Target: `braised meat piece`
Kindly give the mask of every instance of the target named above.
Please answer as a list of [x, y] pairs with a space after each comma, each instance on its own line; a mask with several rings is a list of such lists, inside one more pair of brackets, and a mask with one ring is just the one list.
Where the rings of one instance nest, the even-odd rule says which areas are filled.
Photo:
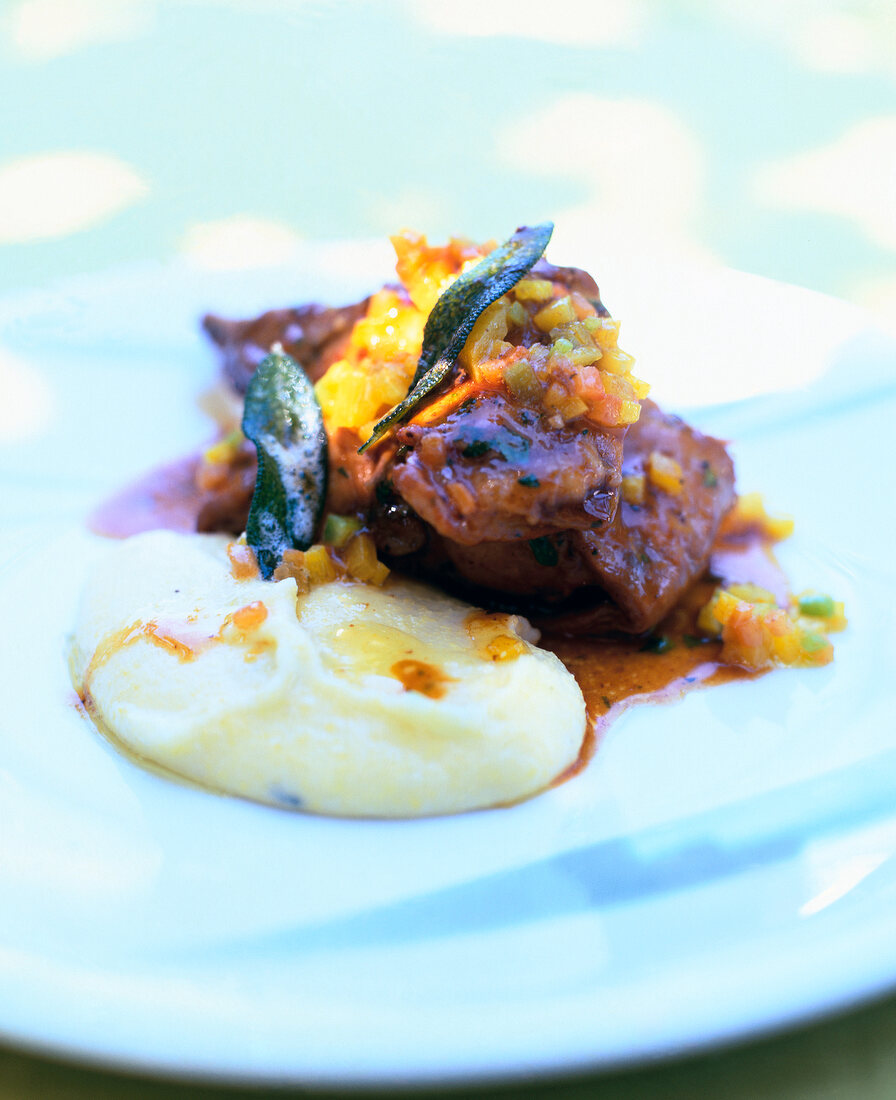
[[[541, 259], [531, 270], [531, 287], [504, 309], [503, 322], [484, 320], [461, 355], [454, 384], [378, 445], [360, 455], [360, 427], [331, 427], [328, 511], [364, 518], [383, 557], [402, 571], [424, 575], [483, 604], [522, 611], [552, 628], [572, 633], [643, 632], [655, 626], [706, 568], [718, 526], [734, 502], [733, 466], [723, 446], [641, 399], [639, 417], [630, 358], [616, 348], [614, 328], [592, 277], [577, 268], [558, 268]], [[379, 368], [372, 351], [397, 312], [370, 320], [375, 298], [339, 309], [311, 306], [271, 311], [247, 322], [205, 317], [204, 326], [220, 350], [224, 375], [237, 392], [244, 392], [252, 373], [273, 343], [280, 342], [316, 382], [347, 352], [354, 323], [363, 318], [371, 341], [357, 346], [372, 359], [371, 380]], [[254, 450], [246, 443], [225, 468], [199, 471], [199, 530], [243, 530], [255, 479]], [[535, 373], [551, 363], [554, 348], [562, 365], [536, 385], [536, 398], [510, 372], [524, 359]], [[609, 342], [575, 345], [577, 327]], [[352, 386], [365, 368], [363, 358], [345, 373]], [[406, 294], [394, 308], [414, 310]]]
[[595, 522], [608, 523], [616, 511], [622, 450], [622, 431], [614, 429], [583, 428], [581, 421], [574, 425], [549, 426], [545, 416], [509, 401], [504, 393], [485, 391], [468, 398], [442, 420], [430, 426], [411, 424], [398, 431], [399, 452], [388, 474], [394, 489], [413, 510], [442, 536], [468, 546], [483, 542], [528, 539], [568, 529], [586, 529]]
[[386, 470], [393, 457], [395, 450], [394, 442], [386, 441], [379, 447], [363, 454], [358, 453], [361, 441], [356, 431], [342, 427], [329, 435], [329, 461], [330, 471], [327, 502], [327, 511], [342, 515], [366, 513], [374, 503], [376, 489], [386, 475]]
[[[593, 584], [593, 578], [570, 532], [549, 537], [515, 542], [484, 542], [474, 546], [468, 546], [445, 539], [438, 540], [439, 553], [451, 574], [464, 580], [461, 586], [472, 584], [481, 590], [481, 598], [506, 608], [513, 608], [535, 616], [552, 614], [583, 589]], [[486, 597], [486, 590], [494, 595]]]
[[[407, 503], [388, 493], [374, 514], [373, 527], [379, 548], [403, 569], [425, 574], [479, 602], [525, 613], [545, 627], [566, 633], [643, 632], [655, 626], [706, 568], [719, 523], [734, 503], [734, 467], [721, 442], [695, 431], [678, 418], [662, 413], [654, 403], [644, 400], [640, 420], [628, 430], [623, 447], [621, 475], [632, 480], [612, 520], [547, 536], [504, 541], [482, 540], [474, 544], [444, 535], [410, 510]], [[401, 489], [392, 472], [395, 494]]]
[[210, 314], [203, 318], [202, 326], [220, 350], [224, 375], [239, 393], [245, 393], [250, 377], [274, 344], [279, 342], [287, 353], [300, 363], [313, 381], [317, 381], [332, 363], [341, 356], [355, 322], [365, 315], [369, 298], [356, 304], [335, 308], [312, 304], [292, 308], [268, 311], [253, 319], [232, 321]]
[[651, 628], [669, 612], [682, 593], [706, 570], [718, 526], [735, 501], [733, 464], [721, 442], [698, 432], [678, 418], [663, 413], [652, 401], [643, 401], [641, 418], [628, 430], [623, 456], [622, 474], [644, 490], [639, 502], [637, 490], [623, 497], [614, 521], [603, 531], [580, 531], [573, 535], [597, 582], [619, 609], [618, 628], [637, 633]]
[[[407, 426], [397, 434], [407, 457], [390, 473], [405, 499], [441, 533], [467, 546], [487, 540], [527, 538], [610, 520], [617, 504], [622, 431], [612, 429], [548, 428], [538, 413], [518, 407], [493, 393], [485, 393], [434, 427]], [[345, 351], [354, 323], [365, 315], [370, 299], [338, 309], [314, 305], [269, 311], [254, 319], [233, 321], [207, 314], [202, 325], [219, 349], [223, 374], [238, 393], [244, 393], [250, 377], [273, 343], [280, 342], [316, 382]], [[372, 453], [356, 454], [361, 441], [349, 428], [331, 432], [330, 511], [357, 512], [370, 505], [373, 487], [396, 450], [390, 441], [379, 445]], [[216, 471], [212, 484], [204, 485], [199, 530], [236, 529], [248, 510], [255, 470], [252, 455], [240, 453], [230, 471]], [[593, 278], [581, 269], [556, 267], [541, 259], [532, 270], [532, 278], [550, 279], [590, 299], [601, 316], [607, 316]], [[545, 337], [532, 323], [531, 314], [516, 338], [525, 346]], [[470, 502], [488, 498], [488, 510]]]

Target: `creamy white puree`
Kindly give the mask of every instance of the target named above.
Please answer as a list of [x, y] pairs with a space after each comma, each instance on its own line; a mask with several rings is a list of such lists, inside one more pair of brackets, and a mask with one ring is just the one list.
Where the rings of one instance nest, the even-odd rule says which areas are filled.
[[[408, 816], [464, 811], [522, 799], [541, 790], [577, 759], [585, 728], [585, 704], [575, 680], [556, 657], [523, 639], [534, 636], [525, 620], [502, 616], [471, 632], [471, 607], [419, 584], [390, 578], [382, 588], [338, 580], [298, 597], [295, 581], [238, 580], [231, 574], [226, 538], [156, 531], [116, 544], [91, 572], [82, 595], [71, 652], [72, 679], [100, 726], [140, 757], [209, 787], [284, 806], [335, 815]], [[495, 661], [482, 644], [494, 635], [520, 640], [518, 657]]]

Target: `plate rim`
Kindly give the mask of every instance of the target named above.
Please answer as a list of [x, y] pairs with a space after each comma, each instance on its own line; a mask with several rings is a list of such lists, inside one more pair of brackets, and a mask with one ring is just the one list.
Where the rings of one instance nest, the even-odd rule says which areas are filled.
[[[356, 1076], [346, 1076], [344, 1071], [335, 1077], [283, 1074], [268, 1077], [251, 1067], [245, 1076], [231, 1068], [219, 1075], [207, 1067], [197, 1070], [167, 1063], [162, 1059], [138, 1060], [131, 1054], [118, 1057], [110, 1051], [102, 1054], [97, 1046], [92, 1051], [57, 1040], [46, 1044], [37, 1037], [18, 1032], [0, 1022], [0, 1035], [17, 1046], [41, 1054], [61, 1056], [79, 1062], [125, 1072], [131, 1070], [181, 1080], [240, 1083], [303, 1084], [337, 1087], [378, 1088], [388, 1085], [414, 1086], [441, 1083], [507, 1082], [535, 1074], [541, 1078], [573, 1073], [630, 1067], [736, 1042], [744, 1042], [794, 1024], [828, 1016], [876, 995], [896, 985], [896, 952], [890, 951], [889, 972], [887, 977], [866, 975], [862, 985], [839, 989], [839, 998], [824, 1004], [792, 1005], [773, 1019], [734, 1022], [712, 1034], [693, 1036], [690, 1042], [675, 1041], [665, 1049], [643, 1050], [614, 1058], [564, 1060], [558, 1064], [543, 1063], [539, 1066], [496, 1067], [492, 1070], [478, 1068], [473, 1075], [461, 1070], [447, 1076], [443, 1066], [431, 1076], [393, 1077], [370, 1077], [361, 1072]], [[892, 922], [881, 917], [881, 937], [891, 936]], [[95, 285], [100, 286], [115, 273], [108, 272], [95, 276]], [[752, 278], [774, 287], [787, 285], [750, 274]], [[829, 299], [862, 316], [862, 311], [848, 304]], [[0, 531], [0, 543], [7, 532]], [[246, 272], [241, 275], [251, 277], [253, 273]], [[818, 292], [804, 291], [812, 296]]]

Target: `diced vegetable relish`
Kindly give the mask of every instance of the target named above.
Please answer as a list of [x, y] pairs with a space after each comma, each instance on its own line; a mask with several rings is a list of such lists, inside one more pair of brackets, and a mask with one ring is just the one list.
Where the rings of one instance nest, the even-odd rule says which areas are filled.
[[777, 666], [809, 667], [827, 664], [833, 659], [833, 647], [827, 636], [846, 627], [843, 605], [826, 596], [793, 597], [786, 608], [778, 606], [772, 593], [753, 585], [733, 585], [726, 588], [718, 588], [699, 614], [698, 625], [707, 634], [719, 637], [722, 642], [722, 661], [754, 672]]
[[782, 541], [793, 533], [794, 523], [791, 517], [774, 517], [767, 514], [761, 495], [757, 492], [739, 495], [736, 505], [723, 520], [719, 530], [719, 536], [723, 539], [732, 534], [743, 535], [754, 535], [772, 542]]
[[[634, 358], [618, 348], [619, 322], [602, 316], [587, 298], [548, 278], [526, 277], [481, 313], [457, 361], [476, 386], [503, 387], [514, 400], [541, 412], [559, 426], [581, 418], [603, 428], [633, 424], [640, 416], [640, 402], [650, 388], [632, 373]], [[494, 247], [491, 242], [481, 246], [456, 237], [443, 246], [430, 246], [422, 235], [407, 231], [393, 238], [401, 288], [384, 288], [372, 297], [365, 317], [355, 323], [345, 356], [331, 366], [315, 388], [329, 430], [347, 426], [367, 438], [377, 420], [406, 397], [414, 376], [427, 316], [441, 293], [464, 271], [478, 262]]]
[[315, 389], [328, 428], [347, 427], [356, 429], [363, 435], [368, 435], [377, 419], [406, 396], [414, 375], [421, 348], [425, 316], [400, 289], [385, 288], [372, 296], [366, 315], [354, 325], [345, 357], [335, 362], [318, 382]]
[[351, 579], [379, 586], [384, 583], [391, 570], [378, 559], [374, 542], [370, 534], [358, 529], [358, 523], [351, 517], [343, 517], [330, 514], [327, 518], [323, 538], [331, 537], [332, 541], [315, 544], [305, 551], [288, 549], [273, 574], [274, 580], [295, 579], [300, 593], [305, 593], [313, 587], [339, 579]]

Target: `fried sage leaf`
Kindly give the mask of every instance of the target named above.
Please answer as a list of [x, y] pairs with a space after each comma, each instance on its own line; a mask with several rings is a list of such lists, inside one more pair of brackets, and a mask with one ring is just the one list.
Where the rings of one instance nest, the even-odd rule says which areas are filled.
[[247, 523], [247, 542], [255, 553], [262, 576], [269, 580], [287, 548], [306, 550], [312, 543], [323, 512], [327, 489], [328, 467], [327, 438], [321, 411], [310, 380], [296, 362], [275, 345], [253, 375], [247, 388], [242, 425], [243, 433], [255, 444], [258, 457], [258, 471]]
[[521, 227], [502, 245], [490, 253], [474, 267], [457, 278], [438, 299], [430, 314], [424, 329], [421, 353], [409, 395], [374, 425], [372, 436], [359, 448], [361, 453], [411, 415], [417, 407], [448, 378], [465, 343], [476, 322], [485, 309], [519, 282], [543, 254], [553, 231], [553, 223], [544, 223], [534, 227]]

